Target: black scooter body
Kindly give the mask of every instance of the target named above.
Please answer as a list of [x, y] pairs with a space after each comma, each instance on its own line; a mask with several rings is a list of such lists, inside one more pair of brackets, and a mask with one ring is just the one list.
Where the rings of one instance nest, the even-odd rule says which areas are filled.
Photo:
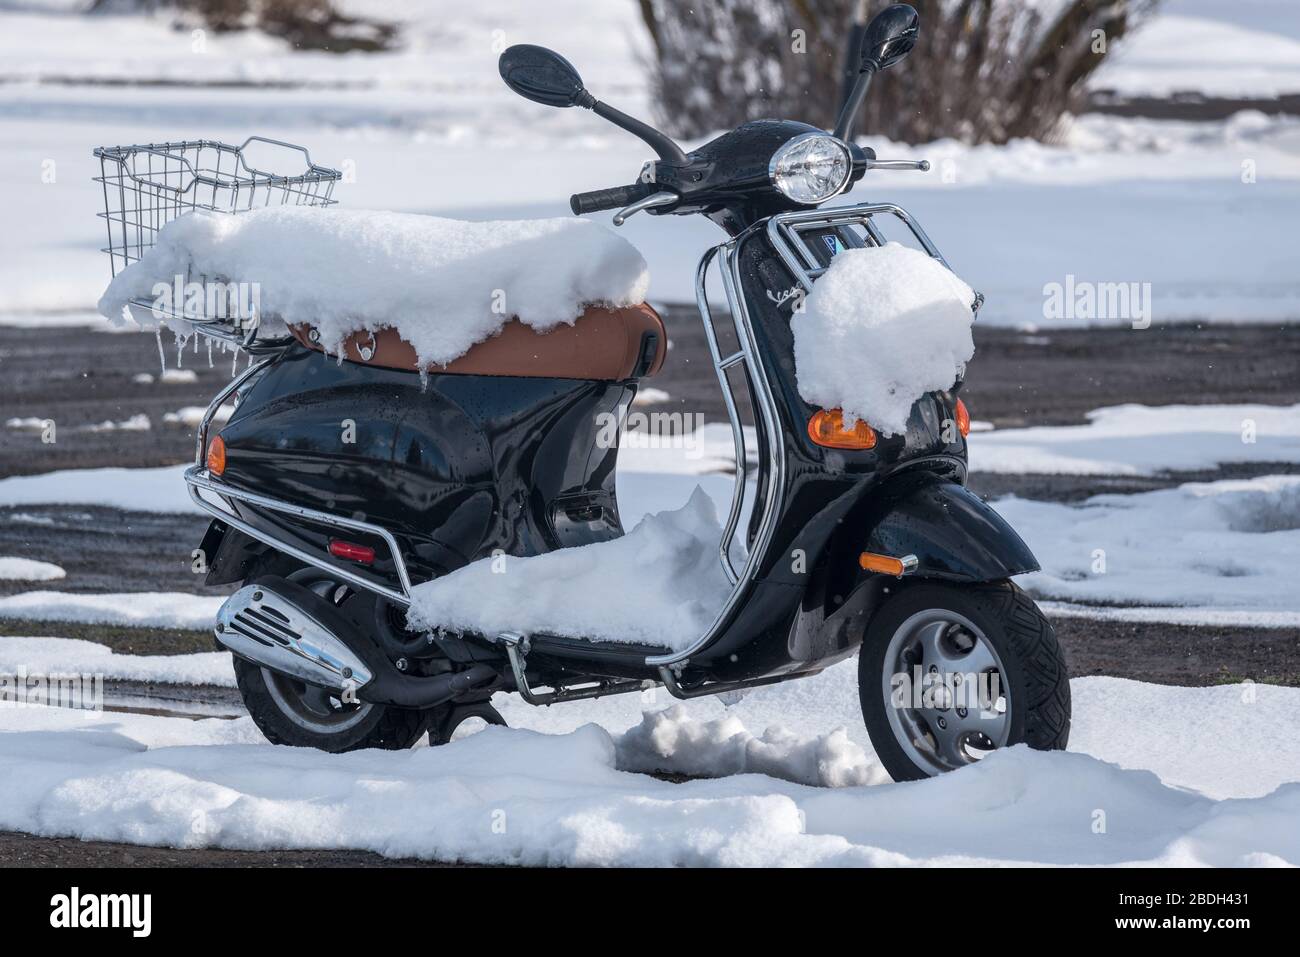
[[[617, 445], [599, 441], [601, 429], [635, 395], [635, 382], [450, 375], [419, 375], [335, 359], [293, 344], [247, 388], [230, 422], [220, 430], [227, 452], [226, 483], [281, 500], [382, 525], [397, 536], [415, 582], [448, 572], [497, 551], [523, 557], [622, 535], [614, 482]], [[995, 581], [1039, 567], [1023, 541], [991, 508], [965, 490], [966, 442], [955, 426], [955, 396], [946, 392], [926, 394], [914, 406], [905, 434], [881, 439], [871, 451], [826, 449], [810, 440], [806, 423], [816, 411], [797, 394], [788, 306], [778, 294], [795, 283], [760, 230], [742, 240], [740, 278], [765, 375], [776, 401], [786, 464], [779, 517], [764, 561], [722, 633], [692, 658], [683, 682], [740, 681], [818, 670], [854, 652], [864, 623], [893, 580], [861, 571], [856, 558], [864, 550], [919, 557], [916, 576], [961, 581]], [[535, 636], [529, 668], [562, 676], [656, 677], [644, 655], [667, 650]], [[204, 547], [212, 557], [209, 583], [239, 580], [261, 546], [216, 524]], [[327, 530], [237, 503], [241, 517], [319, 553], [332, 537]], [[393, 584], [382, 557], [372, 568], [378, 581]]]
[[[617, 448], [600, 448], [599, 427], [636, 393], [634, 383], [460, 375], [429, 375], [423, 383], [417, 374], [340, 361], [294, 344], [288, 347], [250, 386], [221, 434], [227, 450], [226, 483], [284, 501], [381, 525], [399, 538], [413, 579], [426, 581], [499, 550], [523, 557], [622, 535], [613, 483]], [[285, 520], [243, 505], [245, 517], [284, 530]], [[290, 527], [322, 547], [330, 536], [296, 521]], [[231, 574], [213, 562], [214, 578]]]

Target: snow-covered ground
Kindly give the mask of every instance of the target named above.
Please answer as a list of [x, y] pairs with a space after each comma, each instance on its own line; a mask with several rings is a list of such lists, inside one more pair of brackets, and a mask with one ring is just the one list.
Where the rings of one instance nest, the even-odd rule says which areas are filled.
[[14, 581], [37, 582], [58, 580], [66, 577], [66, 572], [60, 566], [50, 563], [18, 556], [0, 556], [0, 581]]
[[223, 599], [216, 597], [170, 592], [83, 593], [55, 591], [30, 591], [0, 597], [0, 618], [40, 621], [56, 621], [125, 626], [133, 625], [198, 630], [208, 630]]
[[[1300, 864], [1300, 757], [1291, 736], [1300, 690], [1247, 684], [1188, 690], [1109, 678], [1076, 678], [1070, 752], [1043, 754], [1016, 748], [936, 781], [893, 785], [875, 759], [858, 711], [855, 664], [848, 661], [812, 678], [755, 690], [729, 708], [713, 697], [679, 705], [661, 690], [542, 709], [498, 695], [511, 729], [491, 729], [443, 748], [336, 755], [269, 747], [248, 719], [223, 722], [0, 705], [0, 829], [183, 846], [347, 848], [448, 859], [553, 864]], [[0, 324], [105, 327], [92, 310], [108, 279], [92, 146], [205, 136], [239, 143], [253, 132], [306, 143], [315, 160], [346, 170], [336, 196], [349, 206], [492, 219], [566, 215], [568, 193], [632, 181], [647, 150], [582, 110], [551, 111], [509, 94], [497, 78], [496, 55], [509, 42], [548, 43], [572, 57], [596, 93], [633, 113], [649, 115], [635, 3], [481, 1], [468, 7], [403, 0], [344, 0], [348, 9], [408, 22], [403, 48], [380, 56], [305, 54], [253, 34], [196, 37], [155, 18], [76, 16], [74, 0], [0, 0], [0, 199], [11, 227], [0, 237]], [[1044, 305], [1051, 284], [1132, 283], [1150, 320], [1300, 320], [1294, 225], [1300, 209], [1300, 120], [1245, 112], [1221, 123], [1188, 123], [1082, 116], [1056, 145], [891, 144], [866, 136], [882, 157], [929, 157], [931, 174], [872, 173], [851, 198], [898, 201], [918, 216], [963, 278], [989, 298], [979, 321], [1044, 327], [1143, 321], [1143, 316], [1049, 319]], [[1248, 626], [1300, 623], [1290, 570], [1300, 549], [1300, 478], [1268, 475], [1067, 504], [1007, 498], [996, 503], [1044, 562], [1024, 583], [1046, 597], [1049, 616]], [[1081, 427], [977, 431], [970, 440], [973, 471], [1143, 476], [1233, 464], [1300, 462], [1300, 407], [1239, 406], [1101, 408]], [[1300, 90], [1300, 6], [1289, 0], [1167, 0], [1164, 12], [1102, 71], [1097, 84], [1138, 96], [1194, 89], [1211, 96], [1263, 97]], [[687, 449], [623, 448], [618, 491], [624, 523], [682, 504], [697, 483], [724, 510], [733, 487], [729, 429], [710, 424]], [[86, 641], [0, 637], [0, 674], [88, 674], [133, 681], [231, 686], [228, 655], [128, 656]], [[0, 480], [0, 507], [56, 503], [193, 514], [177, 467], [72, 471]], [[206, 629], [220, 598], [162, 593], [100, 595], [34, 591], [0, 597], [0, 618]], [[688, 302], [696, 258], [723, 235], [705, 222], [639, 216], [623, 230], [650, 261], [652, 301]], [[676, 786], [635, 773], [654, 770], [712, 776]], [[0, 559], [0, 567], [34, 574], [33, 555]]]
[[0, 636], [0, 675], [14, 675], [22, 673], [29, 675], [94, 674], [104, 678], [169, 684], [235, 687], [230, 655], [212, 652], [176, 655], [154, 656], [115, 653], [107, 647], [90, 641], [50, 637], [20, 637]]
[[1160, 14], [1117, 50], [1114, 59], [1099, 71], [1095, 86], [1131, 95], [1154, 96], [1193, 92], [1211, 96], [1259, 98], [1300, 92], [1300, 7], [1291, 0], [1163, 0]]
[[1145, 475], [1174, 471], [1213, 470], [1226, 463], [1300, 463], [1300, 406], [1230, 405], [1180, 405], [1153, 407], [1131, 404], [1090, 411], [1087, 425], [1009, 429], [977, 432], [969, 444], [971, 472], [1083, 475]]
[[[506, 706], [507, 718], [533, 728], [490, 728], [441, 748], [334, 755], [267, 745], [248, 719], [203, 721], [34, 707], [0, 708], [0, 758], [11, 782], [0, 795], [0, 829], [186, 847], [371, 849], [382, 854], [525, 864], [758, 865], [1059, 864], [1271, 865], [1300, 863], [1300, 832], [1288, 824], [1300, 810], [1300, 764], [1287, 731], [1300, 691], [1262, 685], [1181, 690], [1101, 677], [1074, 681], [1076, 718], [1070, 753], [1036, 753], [1020, 746], [933, 781], [890, 785], [860, 739], [853, 665], [849, 662], [814, 678], [753, 692], [730, 714], [713, 700], [646, 713], [636, 697], [542, 709]], [[671, 785], [630, 771], [722, 772], [723, 777]], [[758, 731], [774, 719], [784, 730]]]
[[1044, 568], [1023, 578], [1022, 583], [1036, 594], [1052, 598], [1133, 604], [1158, 604], [1296, 611], [1300, 606], [1293, 584], [1295, 559], [1300, 553], [1300, 474], [1188, 484], [1175, 488], [1130, 495], [1099, 495], [1077, 505], [1009, 498], [996, 501], [997, 510], [1023, 535]]

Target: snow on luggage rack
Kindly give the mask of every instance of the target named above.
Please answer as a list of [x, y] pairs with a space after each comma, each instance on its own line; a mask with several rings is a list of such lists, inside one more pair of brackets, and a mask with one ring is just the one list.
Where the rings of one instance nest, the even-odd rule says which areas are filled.
[[[326, 206], [338, 202], [331, 197], [336, 183], [343, 177], [340, 171], [313, 163], [305, 147], [259, 136], [250, 136], [239, 147], [212, 140], [185, 141], [95, 148], [102, 170], [93, 180], [102, 184], [104, 209], [98, 215], [106, 221], [108, 245], [101, 250], [108, 253], [113, 276], [141, 258], [155, 243], [159, 229], [178, 217], [196, 211], [234, 214], [277, 205]], [[155, 302], [132, 300], [130, 307], [156, 319], [172, 319], [187, 323], [197, 332], [246, 347], [257, 338], [258, 316], [209, 315], [199, 312], [162, 308]], [[275, 160], [301, 172], [271, 172], [250, 163], [251, 146], [260, 153], [275, 153]], [[197, 277], [204, 283], [211, 277]]]

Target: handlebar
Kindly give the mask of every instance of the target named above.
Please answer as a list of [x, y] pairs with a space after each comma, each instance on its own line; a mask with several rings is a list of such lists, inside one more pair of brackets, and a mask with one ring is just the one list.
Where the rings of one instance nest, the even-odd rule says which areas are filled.
[[648, 197], [660, 190], [655, 184], [638, 182], [630, 185], [573, 194], [570, 199], [570, 208], [575, 215], [582, 215], [606, 210], [623, 208]]

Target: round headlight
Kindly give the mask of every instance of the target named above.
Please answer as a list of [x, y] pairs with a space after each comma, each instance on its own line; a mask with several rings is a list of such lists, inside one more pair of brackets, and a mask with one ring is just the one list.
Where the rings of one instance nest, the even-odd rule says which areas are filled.
[[813, 204], [824, 201], [840, 192], [846, 183], [851, 172], [851, 161], [848, 146], [831, 135], [810, 132], [796, 136], [781, 146], [772, 157], [769, 166], [769, 175], [776, 188], [788, 198], [800, 203]]

